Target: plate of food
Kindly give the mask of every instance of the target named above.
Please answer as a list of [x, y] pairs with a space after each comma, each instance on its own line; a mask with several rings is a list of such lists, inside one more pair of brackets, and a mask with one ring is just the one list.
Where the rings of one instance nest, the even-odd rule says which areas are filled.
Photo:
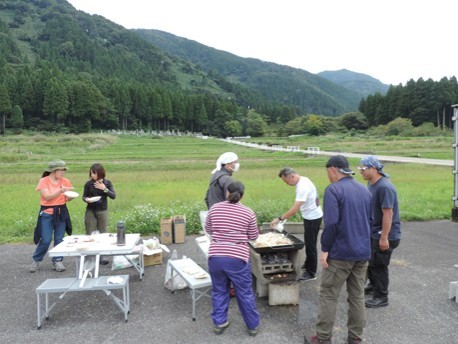
[[95, 197], [90, 197], [86, 198], [86, 202], [91, 203], [93, 203], [99, 201], [101, 198], [101, 196], [93, 196]]
[[193, 276], [197, 279], [203, 279], [208, 277], [209, 276], [206, 272], [202, 271], [198, 273]]
[[73, 191], [65, 191], [64, 194], [69, 198], [75, 198], [79, 196], [79, 194], [77, 192]]

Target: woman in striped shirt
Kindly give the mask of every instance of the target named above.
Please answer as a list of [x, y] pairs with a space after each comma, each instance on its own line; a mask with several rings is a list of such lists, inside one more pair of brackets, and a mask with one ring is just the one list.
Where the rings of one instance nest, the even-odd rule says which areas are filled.
[[212, 280], [212, 300], [213, 310], [211, 315], [215, 325], [214, 332], [219, 335], [230, 325], [227, 318], [230, 299], [229, 292], [231, 283], [233, 284], [239, 309], [251, 336], [256, 335], [259, 327], [259, 314], [256, 308], [255, 297], [252, 284], [251, 264], [249, 258], [249, 250], [248, 241], [255, 240], [259, 234], [255, 213], [249, 208], [240, 203], [244, 193], [244, 185], [239, 182], [232, 182], [228, 187], [227, 200], [213, 205], [209, 211], [205, 226], [207, 233], [211, 235], [212, 240], [209, 249], [209, 258], [208, 262], [209, 270]]

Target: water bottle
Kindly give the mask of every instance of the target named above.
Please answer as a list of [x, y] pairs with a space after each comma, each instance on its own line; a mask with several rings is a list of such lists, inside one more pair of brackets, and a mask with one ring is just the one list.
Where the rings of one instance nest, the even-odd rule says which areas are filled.
[[125, 239], [125, 226], [124, 221], [118, 221], [117, 228], [117, 246], [123, 246], [126, 244]]
[[177, 260], [178, 258], [178, 254], [176, 250], [177, 249], [174, 249], [171, 256], [171, 260]]

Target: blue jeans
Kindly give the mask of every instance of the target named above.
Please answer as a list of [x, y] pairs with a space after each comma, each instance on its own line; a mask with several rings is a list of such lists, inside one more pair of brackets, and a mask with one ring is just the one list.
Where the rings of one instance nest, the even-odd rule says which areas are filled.
[[228, 310], [230, 301], [230, 287], [231, 281], [234, 287], [236, 298], [240, 312], [249, 330], [254, 329], [259, 326], [259, 314], [256, 308], [255, 297], [252, 284], [251, 266], [250, 262], [246, 262], [242, 259], [226, 257], [210, 257], [208, 261], [209, 270], [212, 281], [212, 300], [213, 310], [211, 314], [213, 321], [215, 325], [221, 325], [227, 321]]
[[[36, 248], [35, 252], [33, 256], [34, 261], [41, 262], [46, 254], [50, 245], [54, 231], [54, 246], [56, 246], [63, 241], [65, 233], [66, 226], [66, 222], [58, 219], [56, 224], [54, 224], [52, 215], [43, 212], [42, 211], [40, 215], [41, 227], [41, 239]], [[64, 257], [53, 257], [52, 260], [53, 262], [62, 261]]]

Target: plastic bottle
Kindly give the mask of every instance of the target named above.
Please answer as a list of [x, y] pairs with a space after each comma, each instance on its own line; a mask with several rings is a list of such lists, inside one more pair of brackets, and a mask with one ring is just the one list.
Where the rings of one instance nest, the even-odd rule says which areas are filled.
[[118, 221], [117, 228], [117, 246], [123, 246], [126, 244], [125, 239], [125, 226], [124, 221]]
[[172, 252], [171, 259], [172, 260], [177, 260], [178, 258], [178, 254], [175, 248]]

